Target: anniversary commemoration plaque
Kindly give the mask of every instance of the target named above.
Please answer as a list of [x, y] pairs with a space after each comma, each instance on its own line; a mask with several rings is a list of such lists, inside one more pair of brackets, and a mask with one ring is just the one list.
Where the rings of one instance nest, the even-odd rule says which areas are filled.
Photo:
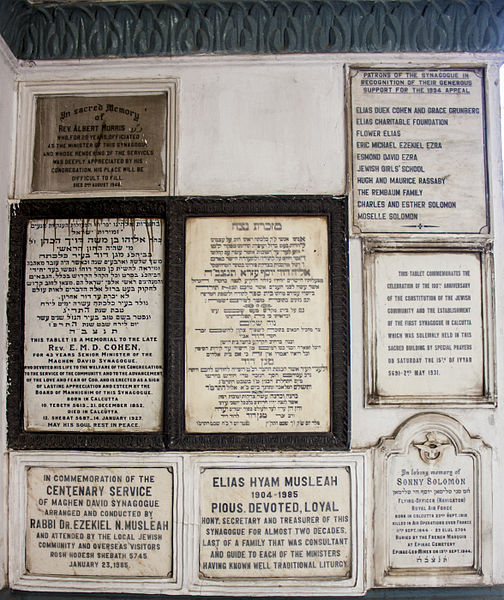
[[485, 121], [484, 78], [482, 69], [384, 69], [350, 69], [353, 194], [353, 225], [361, 233], [397, 232], [402, 233], [484, 233], [488, 224], [486, 204]]
[[367, 287], [366, 296], [368, 373], [368, 403], [473, 402], [485, 403], [493, 401], [492, 368], [488, 357], [493, 331], [488, 324], [487, 296], [490, 257], [486, 247], [470, 251], [421, 248], [414, 252], [404, 249], [397, 251], [392, 248], [376, 248], [371, 244], [367, 246], [366, 263]]
[[33, 171], [31, 192], [98, 193], [104, 191], [166, 191], [167, 93], [154, 93], [141, 95], [93, 96], [80, 95], [40, 96], [36, 98], [36, 114]]
[[480, 439], [470, 438], [466, 431], [453, 419], [445, 415], [425, 414], [413, 418], [400, 431], [396, 438], [384, 440], [378, 447], [375, 476], [376, 501], [375, 506], [375, 554], [377, 583], [390, 585], [413, 583], [413, 576], [438, 576], [436, 583], [483, 582], [489, 575], [489, 541], [490, 533], [487, 529], [492, 520], [487, 499], [490, 495], [489, 478], [489, 450]]

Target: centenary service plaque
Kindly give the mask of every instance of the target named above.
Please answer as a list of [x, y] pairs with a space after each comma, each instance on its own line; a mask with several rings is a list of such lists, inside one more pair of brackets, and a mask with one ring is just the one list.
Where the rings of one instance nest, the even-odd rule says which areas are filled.
[[36, 114], [33, 171], [31, 191], [42, 192], [97, 193], [101, 191], [166, 191], [166, 172], [167, 98], [166, 93], [150, 93], [152, 94], [105, 96], [68, 95], [40, 96], [36, 98]]
[[378, 448], [375, 478], [376, 497], [375, 512], [375, 550], [377, 582], [391, 584], [399, 578], [401, 584], [413, 583], [412, 577], [439, 575], [437, 582], [462, 582], [464, 578], [480, 582], [488, 576], [488, 540], [482, 541], [483, 531], [489, 521], [487, 502], [484, 497], [489, 491], [488, 472], [482, 472], [488, 468], [489, 450], [480, 439], [470, 437], [457, 421], [445, 415], [426, 414], [415, 417], [404, 425], [397, 437], [384, 440]]
[[25, 293], [25, 336], [24, 387], [25, 429], [29, 431], [130, 432], [155, 431], [161, 428], [163, 385], [163, 295], [164, 223], [158, 219], [134, 219], [122, 221], [117, 219], [53, 219], [28, 221]]
[[27, 573], [47, 576], [56, 575], [107, 577], [169, 577], [172, 571], [172, 503], [173, 475], [168, 468], [56, 468], [30, 467], [27, 476], [26, 567]]
[[370, 247], [366, 257], [367, 287], [366, 297], [368, 374], [368, 403], [492, 402], [491, 364], [488, 358], [489, 345], [492, 338], [491, 327], [487, 326], [487, 295], [488, 255], [481, 249], [472, 251], [421, 248], [413, 251]]
[[487, 175], [486, 170], [484, 77], [482, 69], [453, 68], [443, 69], [395, 69], [351, 69], [351, 123], [353, 190], [353, 224], [357, 231], [364, 233], [396, 232], [403, 233], [485, 233], [488, 225], [486, 202]]

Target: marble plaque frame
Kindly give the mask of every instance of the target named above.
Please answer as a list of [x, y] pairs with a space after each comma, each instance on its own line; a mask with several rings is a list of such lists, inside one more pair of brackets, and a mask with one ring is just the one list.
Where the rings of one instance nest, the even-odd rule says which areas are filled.
[[[137, 78], [133, 80], [111, 80], [99, 81], [69, 80], [56, 83], [48, 81], [32, 82], [20, 82], [19, 87], [19, 104], [16, 143], [16, 168], [12, 192], [15, 198], [64, 198], [70, 195], [78, 197], [95, 197], [99, 192], [103, 197], [118, 196], [135, 196], [144, 195], [149, 196], [173, 194], [175, 190], [177, 137], [177, 112], [178, 80], [174, 78], [165, 78], [157, 80]], [[161, 151], [163, 166], [163, 189], [130, 190], [118, 188], [101, 190], [100, 192], [92, 188], [80, 191], [76, 189], [68, 192], [57, 192], [48, 190], [32, 191], [32, 182], [34, 157], [37, 97], [66, 96], [106, 96], [115, 97], [137, 95], [158, 95], [163, 93], [166, 98], [166, 129]]]
[[[438, 413], [421, 413], [409, 419], [398, 428], [392, 437], [384, 437], [373, 450], [374, 460], [374, 551], [375, 585], [384, 586], [439, 586], [490, 585], [492, 578], [492, 533], [491, 450], [480, 437], [471, 437], [467, 430], [453, 417]], [[442, 567], [392, 568], [390, 556], [391, 536], [388, 512], [388, 499], [387, 488], [391, 458], [406, 455], [410, 446], [416, 438], [424, 438], [429, 432], [439, 432], [448, 439], [455, 450], [455, 455], [469, 457], [473, 468], [474, 496], [473, 518], [474, 522], [474, 559], [472, 568], [462, 567]]]
[[[252, 450], [297, 449], [302, 450], [313, 449], [348, 448], [350, 437], [348, 386], [349, 337], [348, 306], [347, 218], [346, 197], [324, 196], [287, 196], [255, 197], [251, 196], [231, 198], [214, 197], [186, 198], [174, 198], [170, 200], [168, 222], [168, 318], [169, 325], [167, 378], [169, 389], [169, 447], [178, 450]], [[328, 223], [329, 299], [330, 323], [329, 327], [330, 419], [330, 432], [318, 433], [303, 432], [297, 433], [187, 433], [185, 425], [185, 306], [183, 301], [185, 285], [185, 229], [186, 219], [194, 217], [208, 217], [269, 216], [326, 216]]]
[[[494, 352], [495, 344], [493, 278], [493, 247], [491, 242], [487, 240], [463, 241], [413, 241], [409, 243], [403, 240], [384, 240], [367, 238], [363, 242], [364, 325], [365, 404], [369, 406], [377, 405], [392, 406], [468, 406], [495, 407], [497, 403]], [[480, 261], [481, 273], [482, 364], [481, 365], [483, 394], [470, 395], [458, 394], [442, 394], [420, 395], [413, 387], [402, 395], [384, 395], [379, 392], [377, 382], [377, 355], [380, 343], [385, 344], [386, 340], [377, 340], [376, 278], [375, 261], [378, 253], [402, 253], [429, 253], [465, 253], [478, 255]]]
[[[263, 595], [319, 596], [359, 595], [364, 592], [365, 569], [364, 558], [365, 503], [364, 490], [366, 453], [350, 453], [330, 454], [322, 453], [301, 455], [288, 453], [278, 454], [257, 454], [247, 453], [234, 457], [227, 454], [215, 454], [211, 455], [193, 454], [190, 458], [191, 479], [187, 497], [192, 499], [188, 508], [188, 525], [185, 561], [187, 572], [187, 586], [190, 593], [198, 592], [210, 596]], [[240, 468], [238, 469], [306, 468], [309, 475], [309, 469], [316, 468], [348, 468], [350, 473], [352, 529], [351, 536], [352, 551], [351, 549], [352, 565], [350, 577], [346, 579], [310, 578], [276, 578], [264, 579], [230, 578], [208, 579], [199, 577], [199, 550], [200, 528], [199, 521], [200, 485], [200, 472], [208, 468], [223, 469]]]
[[[60, 449], [161, 450], [165, 448], [163, 433], [167, 428], [166, 391], [166, 371], [163, 387], [161, 430], [155, 432], [125, 433], [36, 432], [24, 430], [24, 348], [25, 270], [27, 235], [27, 225], [30, 220], [41, 219], [51, 219], [146, 218], [158, 218], [165, 221], [165, 267], [167, 254], [166, 215], [166, 202], [158, 198], [149, 199], [107, 200], [100, 199], [42, 200], [24, 200], [12, 207], [10, 229], [10, 254], [8, 308], [8, 372], [9, 382], [7, 402], [8, 434], [9, 447], [16, 449]], [[167, 321], [165, 316], [163, 335], [167, 339]], [[166, 297], [165, 293], [164, 310], [166, 317]]]
[[[156, 454], [134, 453], [20, 452], [13, 452], [10, 457], [10, 506], [22, 507], [12, 513], [9, 530], [9, 583], [12, 588], [29, 591], [88, 592], [100, 592], [131, 593], [134, 586], [138, 586], [137, 591], [152, 594], [178, 593], [182, 586], [182, 518], [183, 510], [182, 457], [173, 453], [160, 453]], [[173, 477], [172, 544], [172, 570], [171, 577], [92, 577], [88, 576], [32, 575], [26, 573], [25, 545], [27, 494], [27, 470], [32, 467], [65, 467], [136, 468], [168, 468], [172, 470]]]

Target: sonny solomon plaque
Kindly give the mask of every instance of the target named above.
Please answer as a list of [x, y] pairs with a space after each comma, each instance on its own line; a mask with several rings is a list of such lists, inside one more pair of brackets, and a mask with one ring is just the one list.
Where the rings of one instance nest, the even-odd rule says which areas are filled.
[[26, 570], [29, 574], [49, 576], [140, 577], [169, 577], [172, 571], [172, 503], [173, 475], [169, 468], [124, 468], [30, 467], [27, 474]]
[[394, 232], [399, 233], [484, 233], [488, 224], [486, 197], [487, 178], [486, 169], [484, 77], [482, 69], [453, 68], [441, 69], [396, 69], [351, 69], [351, 117], [353, 196], [353, 224], [357, 231], [364, 233]]
[[317, 578], [348, 579], [352, 569], [352, 531], [350, 473], [346, 467], [334, 468], [236, 468], [226, 469], [212, 468], [202, 469], [200, 488], [200, 577], [228, 579], [237, 578]]
[[24, 405], [26, 430], [53, 432], [140, 432], [155, 431], [161, 429], [163, 392], [163, 338], [164, 224], [161, 219], [109, 219], [28, 220], [25, 291]]
[[255, 217], [236, 216], [188, 219], [186, 231], [186, 431], [200, 433], [231, 432], [328, 432], [330, 426], [328, 230], [326, 217], [295, 217], [281, 216]]
[[454, 419], [445, 415], [427, 413], [412, 418], [403, 425], [395, 438], [385, 438], [378, 447], [376, 455], [375, 488], [377, 501], [375, 507], [375, 560], [377, 583], [386, 584], [418, 585], [418, 577], [438, 576], [437, 583], [474, 583], [489, 577], [489, 560], [490, 532], [483, 533], [491, 521], [491, 511], [486, 498], [489, 494], [490, 451], [480, 438], [471, 438], [465, 429]]
[[36, 192], [68, 192], [73, 194], [83, 192], [97, 193], [103, 191], [166, 191], [166, 155], [167, 97], [165, 93], [122, 96], [83, 96], [69, 95], [37, 97], [33, 173], [31, 191]]

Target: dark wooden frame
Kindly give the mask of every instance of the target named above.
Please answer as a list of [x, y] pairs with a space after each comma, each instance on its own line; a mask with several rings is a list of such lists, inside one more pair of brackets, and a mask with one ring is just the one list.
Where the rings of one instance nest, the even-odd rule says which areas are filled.
[[[168, 224], [168, 318], [169, 336], [167, 340], [168, 359], [167, 372], [168, 388], [169, 431], [168, 448], [178, 450], [267, 450], [286, 449], [307, 450], [348, 449], [350, 440], [348, 387], [349, 341], [348, 290], [347, 197], [326, 196], [289, 196], [224, 198], [208, 197], [170, 199]], [[206, 434], [188, 433], [185, 428], [185, 227], [187, 218], [197, 217], [269, 216], [325, 216], [328, 222], [328, 240], [330, 311], [330, 374], [331, 400], [330, 431], [326, 433], [270, 433]]]
[[[166, 222], [166, 200], [158, 198], [137, 198], [129, 199], [108, 199], [23, 200], [11, 208], [10, 237], [10, 257], [8, 303], [8, 375], [9, 381], [7, 405], [9, 447], [16, 449], [52, 449], [81, 450], [85, 449], [128, 450], [164, 450], [163, 431], [166, 431], [166, 376], [164, 381], [163, 418], [162, 431], [151, 433], [90, 433], [68, 432], [33, 432], [24, 430], [24, 402], [23, 398], [24, 366], [25, 265], [28, 221], [36, 219], [80, 219], [115, 218], [162, 218]], [[164, 337], [167, 338], [167, 326], [165, 318]], [[165, 257], [167, 254], [167, 238], [165, 234]], [[163, 361], [166, 365], [166, 354]]]

